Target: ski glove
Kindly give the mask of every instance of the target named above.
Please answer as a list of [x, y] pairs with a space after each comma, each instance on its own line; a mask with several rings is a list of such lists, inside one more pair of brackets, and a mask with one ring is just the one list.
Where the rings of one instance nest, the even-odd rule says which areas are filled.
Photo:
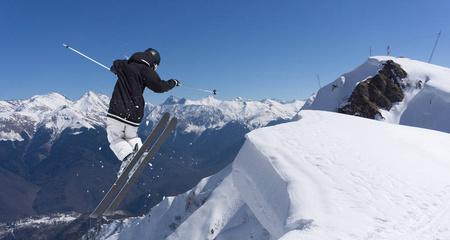
[[180, 81], [176, 79], [172, 79], [168, 80], [169, 84], [174, 87], [176, 86], [180, 86]]

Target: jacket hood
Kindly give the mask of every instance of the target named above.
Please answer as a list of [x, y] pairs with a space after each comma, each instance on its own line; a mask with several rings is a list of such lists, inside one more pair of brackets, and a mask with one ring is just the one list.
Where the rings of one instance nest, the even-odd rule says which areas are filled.
[[144, 52], [136, 52], [129, 58], [128, 62], [134, 62], [144, 64], [150, 67], [151, 67], [150, 63], [152, 62], [151, 57], [147, 54]]
[[159, 65], [160, 59], [159, 53], [156, 52], [156, 50], [154, 50], [154, 52], [148, 50], [152, 50], [154, 49], [150, 49], [143, 52], [137, 52], [132, 55], [128, 61], [131, 62], [143, 63], [144, 64], [150, 67], [153, 67], [154, 64]]

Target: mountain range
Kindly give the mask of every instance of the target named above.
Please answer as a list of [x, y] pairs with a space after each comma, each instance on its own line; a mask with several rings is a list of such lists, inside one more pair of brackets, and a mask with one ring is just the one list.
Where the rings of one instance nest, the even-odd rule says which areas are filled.
[[[107, 96], [92, 92], [88, 92], [75, 102], [57, 93], [33, 97], [25, 100], [0, 101], [0, 181], [3, 189], [0, 194], [0, 222], [36, 215], [65, 212], [84, 212], [92, 210], [115, 179], [115, 174], [120, 163], [109, 149], [105, 129], [106, 113], [109, 101]], [[143, 138], [149, 134], [154, 124], [164, 112], [168, 112], [180, 119], [175, 135], [163, 146], [157, 159], [148, 169], [145, 175], [128, 198], [124, 208], [135, 213], [143, 213], [164, 197], [181, 193], [193, 187], [199, 180], [220, 170], [231, 162], [242, 144], [246, 133], [254, 129], [290, 120], [302, 107], [303, 101], [282, 102], [273, 100], [256, 101], [239, 99], [222, 101], [210, 96], [199, 100], [179, 99], [170, 96], [164, 103], [157, 105], [146, 103], [145, 118], [139, 130], [139, 135]]]

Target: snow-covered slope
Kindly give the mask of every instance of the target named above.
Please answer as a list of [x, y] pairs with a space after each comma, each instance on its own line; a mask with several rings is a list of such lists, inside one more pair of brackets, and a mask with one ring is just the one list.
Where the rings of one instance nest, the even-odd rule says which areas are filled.
[[424, 129], [390, 124], [336, 113], [319, 111], [301, 111], [298, 121], [255, 130], [248, 134], [246, 142], [232, 165], [232, 169], [206, 179], [191, 191], [174, 198], [168, 198], [153, 209], [148, 216], [104, 226], [103, 231], [98, 235], [99, 239], [277, 239], [285, 240], [308, 239], [450, 239], [450, 147], [450, 134]]
[[305, 104], [304, 109], [321, 110], [336, 112], [342, 105], [346, 104], [356, 86], [361, 82], [376, 75], [385, 61], [392, 60], [400, 65], [402, 69], [406, 71], [407, 77], [401, 80], [405, 97], [401, 102], [395, 104], [389, 111], [381, 109], [382, 121], [393, 123], [426, 128], [447, 132], [450, 132], [450, 69], [443, 67], [405, 58], [401, 58], [382, 56], [368, 58], [370, 59], [352, 71], [342, 75], [333, 82], [325, 86], [319, 90], [314, 99], [312, 99]]
[[[0, 140], [23, 140], [23, 133], [32, 136], [39, 126], [44, 126], [51, 130], [55, 136], [67, 128], [79, 129], [83, 127], [90, 128], [97, 126], [105, 127], [106, 113], [110, 99], [104, 95], [88, 92], [78, 100], [72, 101], [57, 93], [39, 96], [35, 96], [30, 99], [26, 100], [0, 101]], [[264, 126], [273, 121], [291, 119], [300, 109], [303, 105], [303, 101], [281, 102], [273, 100], [267, 100], [257, 101], [237, 99], [232, 101], [223, 101], [210, 97], [198, 100], [178, 99], [170, 97], [162, 105], [154, 105], [147, 103], [146, 107], [148, 113], [147, 124], [158, 120], [164, 112], [168, 111], [180, 119], [179, 127], [186, 132], [200, 133], [209, 128], [220, 128], [227, 123], [234, 121], [242, 123], [250, 129]]]
[[[234, 181], [244, 200], [260, 221], [273, 236], [282, 239], [444, 239], [450, 237], [450, 177], [448, 173], [450, 166], [450, 135], [429, 130], [393, 125], [331, 113], [309, 111], [301, 113], [301, 121], [286, 124], [267, 129], [258, 130], [248, 135], [248, 140], [234, 164]], [[261, 169], [255, 170], [257, 163]]]

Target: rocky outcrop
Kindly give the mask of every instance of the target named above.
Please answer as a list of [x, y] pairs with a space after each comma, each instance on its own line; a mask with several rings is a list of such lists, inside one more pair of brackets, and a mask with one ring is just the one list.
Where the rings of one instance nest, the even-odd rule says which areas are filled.
[[377, 115], [380, 116], [379, 109], [383, 109], [390, 110], [394, 103], [402, 101], [404, 97], [402, 82], [402, 79], [407, 78], [407, 73], [402, 69], [400, 65], [391, 60], [387, 60], [383, 65], [382, 69], [376, 75], [361, 82], [357, 85], [351, 95], [347, 104], [339, 108], [337, 112], [373, 119], [375, 119]]

